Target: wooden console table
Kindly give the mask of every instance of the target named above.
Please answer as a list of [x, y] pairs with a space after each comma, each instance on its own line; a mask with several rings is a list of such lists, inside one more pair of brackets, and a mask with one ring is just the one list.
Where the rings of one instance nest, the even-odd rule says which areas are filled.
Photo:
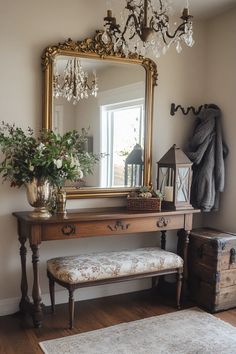
[[[17, 212], [13, 213], [18, 222], [18, 231], [20, 246], [21, 267], [22, 271], [21, 282], [21, 291], [22, 295], [20, 303], [20, 311], [24, 313], [28, 312], [32, 315], [33, 321], [35, 327], [40, 327], [43, 319], [41, 296], [39, 273], [39, 246], [43, 241], [58, 240], [66, 240], [85, 237], [103, 236], [116, 235], [121, 237], [132, 233], [150, 232], [161, 231], [161, 247], [165, 250], [166, 236], [166, 231], [171, 230], [179, 230], [184, 240], [182, 254], [186, 266], [189, 238], [189, 234], [192, 228], [192, 224], [193, 214], [199, 212], [199, 210], [164, 211], [158, 212], [135, 212], [129, 211], [125, 208], [101, 208], [97, 209], [69, 210], [66, 216], [56, 214], [46, 220], [31, 218], [29, 212]], [[30, 303], [28, 295], [28, 288], [26, 268], [26, 257], [27, 251], [26, 242], [28, 238], [32, 253], [33, 277], [33, 286], [32, 293], [33, 303]], [[184, 279], [187, 280], [187, 268], [185, 265], [184, 272]]]

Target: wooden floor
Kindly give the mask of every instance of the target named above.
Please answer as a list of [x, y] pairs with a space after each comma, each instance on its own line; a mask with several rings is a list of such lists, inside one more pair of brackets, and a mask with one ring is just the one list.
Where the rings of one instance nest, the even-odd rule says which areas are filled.
[[[49, 308], [45, 308], [45, 315], [43, 328], [38, 329], [32, 328], [32, 324], [30, 318], [22, 318], [17, 314], [10, 316], [0, 317], [0, 354], [42, 354], [38, 344], [41, 341], [89, 331], [125, 322], [146, 318], [152, 316], [164, 314], [176, 311], [172, 300], [158, 297], [154, 291], [145, 291], [143, 292], [121, 295], [99, 299], [83, 301], [76, 305], [76, 316], [75, 327], [72, 331], [67, 329], [68, 323], [67, 305], [57, 305], [55, 315], [52, 315]], [[217, 317], [236, 326], [236, 309], [225, 311], [215, 315]], [[190, 307], [195, 304], [189, 304], [184, 307]]]

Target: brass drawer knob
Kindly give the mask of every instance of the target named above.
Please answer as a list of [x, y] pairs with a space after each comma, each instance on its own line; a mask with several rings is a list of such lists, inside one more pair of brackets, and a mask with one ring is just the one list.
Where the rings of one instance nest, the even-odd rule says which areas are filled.
[[63, 235], [68, 236], [75, 234], [75, 225], [68, 224], [64, 226], [61, 229], [61, 230], [63, 234]]
[[159, 218], [156, 225], [158, 226], [156, 227], [162, 228], [167, 226], [170, 221], [170, 220], [163, 217]]

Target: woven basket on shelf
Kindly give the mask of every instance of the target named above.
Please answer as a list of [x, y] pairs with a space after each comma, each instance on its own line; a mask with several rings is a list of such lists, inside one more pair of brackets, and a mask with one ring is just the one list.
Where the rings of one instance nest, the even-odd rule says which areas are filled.
[[127, 197], [127, 208], [130, 210], [134, 210], [153, 211], [161, 211], [161, 200], [158, 198], [154, 197], [150, 198], [134, 197]]

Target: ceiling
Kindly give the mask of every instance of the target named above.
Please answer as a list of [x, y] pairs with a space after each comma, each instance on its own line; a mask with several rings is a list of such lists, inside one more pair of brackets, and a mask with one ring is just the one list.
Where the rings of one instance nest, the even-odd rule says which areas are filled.
[[[206, 19], [207, 18], [213, 17], [220, 13], [225, 11], [233, 7], [236, 7], [236, 0], [189, 0], [190, 8], [190, 12], [194, 17]], [[187, 0], [172, 0], [172, 5], [175, 10], [180, 11], [187, 2]]]

